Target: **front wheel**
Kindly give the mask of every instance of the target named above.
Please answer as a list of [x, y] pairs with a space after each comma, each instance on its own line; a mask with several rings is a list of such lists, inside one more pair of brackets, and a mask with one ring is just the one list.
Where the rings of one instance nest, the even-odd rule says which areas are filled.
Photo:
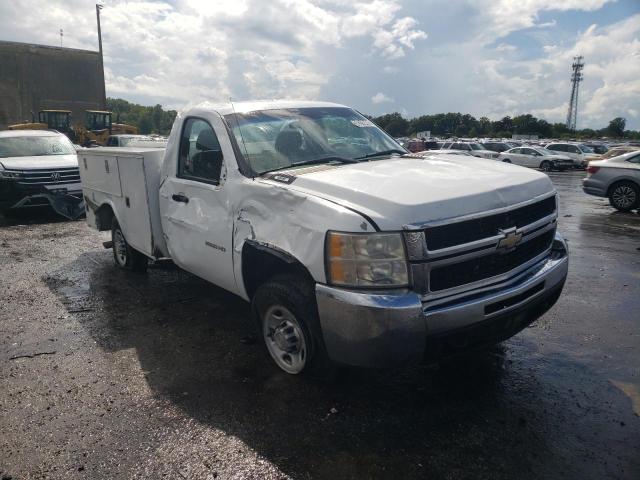
[[640, 190], [637, 185], [627, 181], [623, 181], [614, 185], [611, 190], [609, 195], [610, 205], [620, 211], [627, 212], [637, 207], [640, 203]]
[[262, 338], [269, 354], [279, 368], [289, 374], [296, 374], [311, 372], [324, 375], [332, 369], [324, 347], [318, 316], [313, 285], [301, 277], [290, 275], [279, 275], [259, 287], [252, 301], [253, 310], [258, 320]]
[[546, 160], [542, 162], [540, 166], [541, 170], [545, 171], [546, 172], [551, 172], [553, 169], [553, 164], [549, 161]]
[[114, 260], [118, 267], [140, 273], [144, 273], [147, 271], [148, 261], [147, 257], [130, 246], [127, 242], [120, 226], [115, 217], [114, 216], [112, 223], [112, 227], [111, 231], [112, 235], [112, 245]]
[[512, 163], [510, 159], [503, 159], [502, 161], [505, 163]]

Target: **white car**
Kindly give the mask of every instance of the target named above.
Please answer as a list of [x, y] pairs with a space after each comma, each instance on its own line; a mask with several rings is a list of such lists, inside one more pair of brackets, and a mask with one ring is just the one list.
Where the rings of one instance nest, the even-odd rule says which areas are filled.
[[590, 162], [587, 168], [587, 177], [583, 181], [583, 190], [588, 194], [609, 198], [610, 204], [619, 211], [628, 211], [640, 207], [640, 152], [633, 151], [610, 159]]
[[46, 205], [51, 205], [59, 214], [72, 218], [80, 216], [84, 211], [76, 151], [73, 145], [65, 135], [54, 131], [36, 130], [11, 130], [0, 132], [0, 211], [6, 214], [23, 208]]
[[574, 162], [570, 157], [561, 155], [553, 151], [537, 147], [517, 147], [506, 151], [500, 154], [499, 159], [504, 162], [532, 168], [539, 168], [544, 171], [550, 171], [555, 170], [562, 171], [574, 167]]
[[548, 143], [545, 148], [567, 156], [574, 160], [574, 166], [577, 168], [586, 168], [589, 161], [601, 159], [601, 155], [596, 154], [591, 147], [583, 144], [578, 144], [562, 142]]
[[479, 143], [469, 142], [452, 142], [446, 143], [442, 146], [443, 151], [445, 149], [465, 151], [471, 155], [482, 158], [492, 159], [496, 159], [499, 157], [499, 153], [489, 150], [488, 150]]

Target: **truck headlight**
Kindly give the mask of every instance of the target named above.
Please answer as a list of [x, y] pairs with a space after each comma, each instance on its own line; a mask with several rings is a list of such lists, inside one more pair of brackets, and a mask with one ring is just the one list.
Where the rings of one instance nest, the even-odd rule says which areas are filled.
[[325, 251], [328, 281], [331, 285], [357, 287], [399, 287], [408, 286], [408, 270], [404, 242], [400, 233], [344, 233], [331, 231], [327, 233]]

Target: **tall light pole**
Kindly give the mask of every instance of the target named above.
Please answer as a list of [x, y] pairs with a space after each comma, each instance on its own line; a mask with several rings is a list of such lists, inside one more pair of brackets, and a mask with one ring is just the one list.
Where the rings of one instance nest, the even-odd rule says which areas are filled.
[[571, 79], [572, 87], [566, 122], [566, 127], [571, 131], [575, 131], [577, 124], [578, 99], [579, 85], [583, 78], [582, 69], [583, 71], [584, 65], [583, 56], [575, 56], [572, 66], [572, 74]]
[[103, 54], [101, 32], [100, 15], [100, 11], [104, 6], [100, 4], [96, 4], [97, 27], [98, 31], [99, 51], [99, 59], [100, 69], [102, 73], [103, 77], [102, 88], [102, 109], [106, 111], [106, 97], [105, 80], [104, 73]]

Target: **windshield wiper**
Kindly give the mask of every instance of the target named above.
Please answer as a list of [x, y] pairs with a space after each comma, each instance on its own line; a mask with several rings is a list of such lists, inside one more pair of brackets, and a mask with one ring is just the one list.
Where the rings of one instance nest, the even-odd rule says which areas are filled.
[[290, 164], [291, 165], [280, 167], [263, 173], [266, 173], [293, 168], [300, 166], [327, 163], [334, 162], [338, 162], [348, 164], [355, 163], [359, 163], [359, 160], [344, 157], [331, 155], [320, 157], [303, 161]]
[[397, 149], [389, 149], [391, 150], [387, 150], [373, 153], [365, 155], [360, 157], [356, 157], [355, 160], [366, 159], [375, 157], [384, 156], [390, 155], [394, 153], [402, 154], [403, 155], [407, 153], [407, 152]]

